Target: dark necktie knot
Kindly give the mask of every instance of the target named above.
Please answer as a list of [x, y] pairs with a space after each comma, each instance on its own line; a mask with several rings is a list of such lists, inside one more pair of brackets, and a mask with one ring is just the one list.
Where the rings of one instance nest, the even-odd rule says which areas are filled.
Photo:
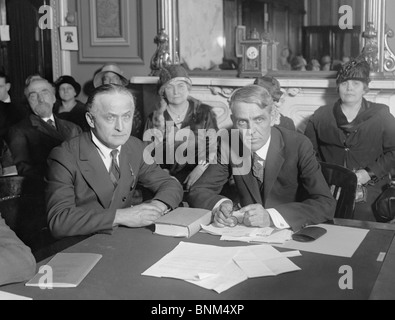
[[50, 120], [47, 120], [47, 123], [52, 127], [55, 129], [56, 129], [56, 127], [55, 123], [52, 119], [48, 119]]
[[258, 154], [254, 152], [253, 155], [253, 165], [252, 169], [254, 177], [258, 179], [261, 184], [263, 184], [264, 172], [265, 166], [265, 162]]

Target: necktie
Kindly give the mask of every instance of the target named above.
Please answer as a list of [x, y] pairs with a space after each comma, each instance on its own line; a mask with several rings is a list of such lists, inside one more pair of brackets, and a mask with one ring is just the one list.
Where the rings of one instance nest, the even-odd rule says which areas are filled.
[[[255, 153], [253, 153], [253, 165], [252, 169], [253, 171], [253, 175], [259, 180], [260, 184], [263, 184], [264, 171], [265, 167], [265, 161], [261, 158]], [[264, 162], [263, 163], [263, 164], [260, 163]]]
[[116, 149], [111, 152], [112, 162], [110, 170], [110, 176], [111, 180], [113, 183], [115, 188], [117, 187], [119, 179], [120, 179], [120, 169], [118, 163], [117, 158], [119, 151]]
[[47, 120], [47, 123], [52, 127], [55, 129], [56, 129], [56, 127], [55, 123], [52, 119], [48, 119], [50, 120]]

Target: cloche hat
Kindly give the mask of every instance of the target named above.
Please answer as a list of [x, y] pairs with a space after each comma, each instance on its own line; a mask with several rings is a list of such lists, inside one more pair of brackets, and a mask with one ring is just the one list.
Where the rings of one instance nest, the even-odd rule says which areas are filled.
[[95, 75], [93, 82], [95, 88], [100, 87], [103, 83], [102, 84], [102, 79], [105, 73], [110, 72], [117, 74], [120, 78], [124, 86], [128, 85], [128, 80], [125, 78], [124, 73], [119, 67], [117, 64], [113, 63], [109, 63], [105, 65], [104, 65], [100, 71]]
[[342, 66], [337, 75], [337, 85], [349, 80], [357, 80], [369, 84], [371, 80], [369, 79], [370, 73], [370, 67], [367, 61], [363, 57], [359, 57], [352, 60]]
[[192, 82], [187, 72], [182, 66], [178, 65], [172, 65], [164, 67], [160, 70], [158, 86], [159, 88], [159, 95], [162, 96], [164, 92], [166, 87], [170, 84], [175, 82], [176, 81], [183, 81], [187, 83], [187, 84], [191, 86]]

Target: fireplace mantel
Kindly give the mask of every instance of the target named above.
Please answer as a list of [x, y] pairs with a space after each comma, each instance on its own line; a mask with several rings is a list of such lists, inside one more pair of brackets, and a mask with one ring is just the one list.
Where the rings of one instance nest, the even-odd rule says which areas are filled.
[[[328, 104], [332, 104], [339, 98], [335, 79], [313, 78], [279, 78], [282, 89], [286, 92], [281, 108], [281, 113], [291, 118], [300, 132], [304, 132], [307, 119], [321, 106]], [[230, 114], [228, 103], [229, 98], [236, 89], [253, 83], [255, 79], [202, 77], [191, 77], [193, 84], [191, 95], [192, 96], [212, 106], [217, 116], [220, 128], [229, 128], [231, 125]], [[389, 106], [393, 115], [395, 115], [395, 81], [392, 79], [375, 79], [370, 84], [370, 91], [365, 97], [367, 100], [385, 104]], [[129, 81], [134, 85], [142, 86], [144, 97], [144, 107], [145, 115], [148, 116], [154, 109], [159, 98], [157, 94], [157, 84], [159, 79], [156, 77], [134, 77]]]

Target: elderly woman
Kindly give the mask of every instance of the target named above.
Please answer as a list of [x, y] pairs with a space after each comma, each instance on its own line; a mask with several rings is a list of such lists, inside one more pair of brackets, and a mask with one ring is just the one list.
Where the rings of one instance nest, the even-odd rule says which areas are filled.
[[335, 104], [322, 107], [318, 109], [308, 123], [306, 134], [312, 141], [318, 157], [322, 161], [344, 166], [352, 170], [356, 173], [359, 185], [356, 200], [356, 205], [354, 219], [368, 221], [379, 221], [375, 215], [372, 207], [383, 190], [384, 186], [388, 184], [389, 171], [395, 166], [395, 119], [391, 114], [388, 106], [367, 101], [363, 97], [369, 90], [369, 82], [370, 68], [368, 63], [361, 57], [344, 64], [338, 73], [337, 82], [340, 99]]
[[[182, 183], [187, 191], [200, 177], [206, 169], [210, 160], [213, 160], [216, 155], [217, 149], [213, 148], [206, 144], [206, 139], [199, 139], [199, 130], [205, 129], [209, 137], [218, 130], [216, 118], [211, 107], [189, 96], [190, 91], [192, 86], [192, 82], [184, 68], [178, 65], [173, 65], [164, 68], [160, 71], [159, 92], [161, 99], [160, 107], [148, 119], [146, 125], [146, 130], [153, 129], [157, 129], [161, 132], [161, 136], [164, 159], [172, 158], [176, 161], [164, 161], [162, 168], [166, 169]], [[168, 139], [169, 134], [173, 129], [175, 133], [183, 129], [189, 129], [190, 135], [187, 142], [188, 146], [188, 152], [191, 148], [196, 151], [192, 159], [188, 158], [187, 164], [180, 164], [180, 160], [177, 156], [177, 151], [184, 142], [172, 141], [176, 139]], [[204, 149], [212, 152], [207, 156], [198, 153]], [[216, 139], [209, 139], [212, 143], [216, 144]], [[169, 157], [168, 152], [174, 152], [175, 154]]]
[[57, 101], [54, 107], [54, 113], [58, 118], [72, 122], [77, 125], [81, 127], [84, 131], [89, 131], [89, 127], [86, 120], [86, 109], [83, 103], [76, 99], [81, 91], [81, 86], [73, 77], [69, 76], [62, 76], [55, 82]]

